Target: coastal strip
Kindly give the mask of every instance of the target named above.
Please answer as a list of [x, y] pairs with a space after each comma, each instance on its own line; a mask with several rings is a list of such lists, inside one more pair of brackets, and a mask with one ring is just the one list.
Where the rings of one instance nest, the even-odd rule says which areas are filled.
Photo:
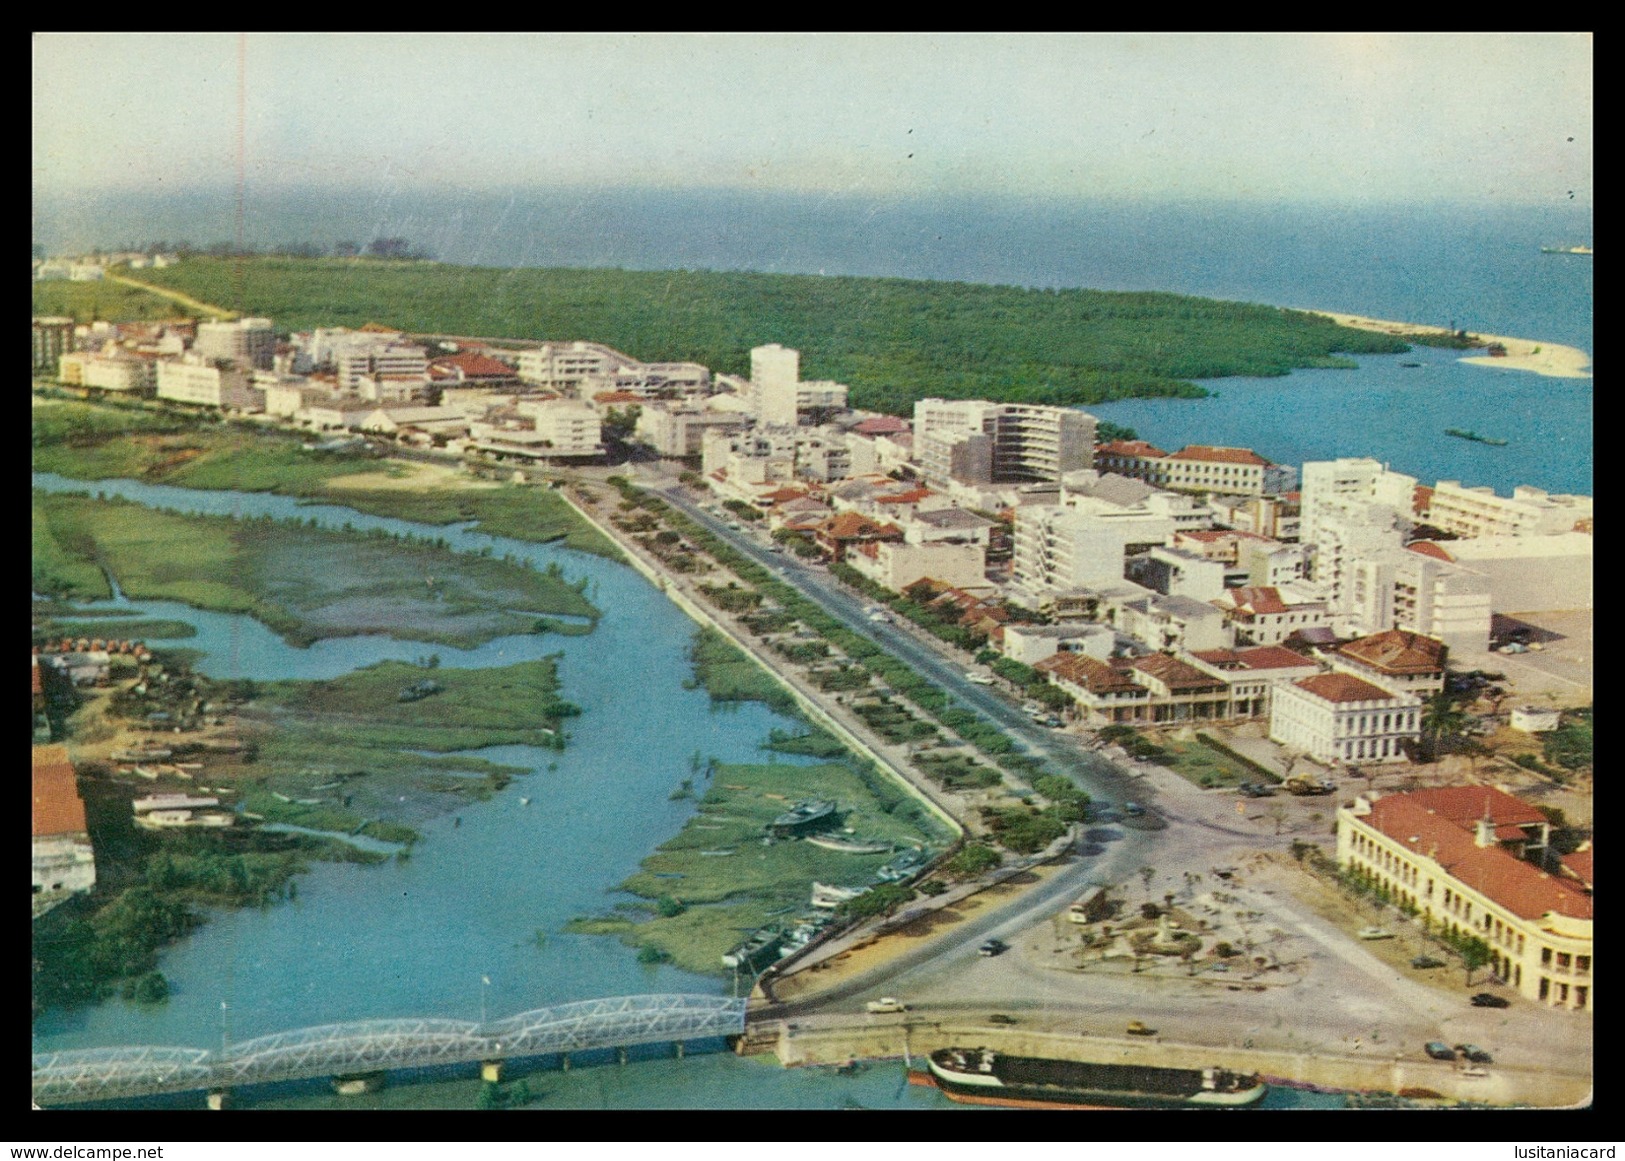
[[[1506, 349], [1506, 356], [1472, 356], [1461, 358], [1461, 362], [1510, 370], [1519, 370], [1556, 378], [1590, 378], [1591, 355], [1572, 347], [1511, 337], [1471, 332], [1486, 345], [1496, 342]], [[1305, 308], [1305, 312], [1329, 318], [1343, 326], [1403, 337], [1407, 334], [1451, 334], [1449, 328], [1376, 319], [1350, 314]]]

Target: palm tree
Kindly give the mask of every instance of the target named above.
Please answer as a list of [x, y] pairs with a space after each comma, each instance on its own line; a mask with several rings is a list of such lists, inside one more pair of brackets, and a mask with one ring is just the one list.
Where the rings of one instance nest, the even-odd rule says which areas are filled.
[[1429, 760], [1435, 760], [1443, 747], [1466, 732], [1470, 718], [1458, 705], [1455, 699], [1445, 692], [1441, 691], [1428, 698], [1424, 704], [1420, 722], [1421, 733], [1426, 743], [1426, 750]]

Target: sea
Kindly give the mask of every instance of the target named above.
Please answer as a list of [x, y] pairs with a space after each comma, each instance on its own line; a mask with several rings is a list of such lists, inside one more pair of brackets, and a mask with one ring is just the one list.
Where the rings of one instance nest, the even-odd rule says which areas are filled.
[[[551, 266], [740, 271], [884, 277], [1043, 287], [1173, 292], [1286, 307], [1331, 310], [1593, 349], [1592, 257], [1541, 253], [1541, 247], [1592, 243], [1592, 209], [1564, 199], [1541, 203], [1372, 204], [1069, 200], [1008, 195], [898, 196], [598, 188], [448, 192], [385, 187], [363, 194], [248, 187], [243, 237], [249, 246], [317, 245], [395, 236], [447, 263], [499, 267]], [[1248, 447], [1279, 463], [1368, 454], [1429, 484], [1444, 478], [1505, 492], [1522, 483], [1557, 492], [1591, 492], [1591, 382], [1460, 364], [1455, 353], [1421, 348], [1409, 357], [1360, 357], [1358, 371], [1301, 371], [1281, 379], [1228, 379], [1206, 384], [1217, 395], [1204, 400], [1124, 401], [1089, 409], [1170, 450], [1191, 442]], [[34, 238], [51, 252], [186, 240], [200, 246], [234, 237], [235, 191], [223, 188], [152, 196], [35, 200]], [[1501, 448], [1447, 437], [1452, 427], [1508, 441]]]
[[[250, 192], [245, 240], [259, 246], [401, 236], [450, 264], [736, 270], [1182, 293], [1441, 325], [1592, 349], [1592, 258], [1541, 254], [1542, 245], [1591, 244], [1591, 211], [1573, 204], [1405, 206], [1067, 201], [1000, 196], [892, 198], [589, 189], [468, 194], [392, 191], [360, 197], [306, 191]], [[641, 966], [614, 940], [564, 934], [562, 920], [604, 905], [640, 856], [681, 827], [682, 811], [666, 795], [696, 748], [737, 760], [752, 752], [775, 718], [758, 708], [720, 717], [684, 686], [687, 619], [626, 570], [556, 548], [512, 545], [601, 583], [611, 615], [592, 637], [566, 642], [565, 691], [587, 708], [556, 771], [535, 775], [539, 811], [517, 811], [513, 791], [452, 833], [438, 826], [412, 863], [378, 868], [318, 867], [295, 905], [220, 915], [163, 958], [177, 991], [165, 1014], [114, 1001], [91, 1011], [49, 1013], [34, 1025], [35, 1051], [129, 1043], [207, 1044], [306, 1022], [410, 1014], [470, 1017], [489, 999], [495, 1012], [598, 994], [591, 990], [715, 990], [715, 980]], [[1358, 369], [1302, 371], [1280, 378], [1215, 380], [1209, 399], [1124, 401], [1088, 409], [1170, 450], [1189, 442], [1249, 446], [1279, 463], [1368, 454], [1427, 483], [1446, 478], [1507, 492], [1519, 484], [1590, 494], [1592, 477], [1592, 382], [1460, 364], [1454, 353], [1421, 347], [1410, 356], [1360, 357]], [[940, 1095], [906, 1085], [900, 1062], [878, 1065], [856, 1080], [813, 1069], [787, 1072], [717, 1053], [685, 1062], [645, 1061], [550, 1080], [553, 1107], [947, 1108]], [[34, 238], [51, 252], [233, 237], [231, 191], [203, 191], [160, 198], [34, 202]], [[614, 706], [624, 706], [626, 668], [604, 654], [618, 629], [637, 621], [643, 687], [656, 691], [664, 721], [658, 754], [627, 749]], [[605, 785], [633, 779], [642, 803], [632, 827], [605, 832], [595, 808]], [[357, 915], [372, 929], [352, 970], [339, 970]], [[1446, 426], [1508, 440], [1499, 448], [1444, 436]], [[416, 942], [409, 933], [428, 912], [436, 929]]]

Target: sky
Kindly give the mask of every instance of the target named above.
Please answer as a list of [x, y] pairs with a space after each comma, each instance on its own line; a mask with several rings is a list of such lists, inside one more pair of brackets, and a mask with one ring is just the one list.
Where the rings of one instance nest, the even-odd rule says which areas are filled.
[[245, 34], [46, 33], [33, 37], [33, 179], [36, 198], [125, 191], [155, 192], [237, 181], [239, 163], [250, 187], [311, 186], [339, 190], [624, 186], [906, 195], [936, 193], [1128, 198], [1388, 202], [1486, 200], [1513, 204], [1592, 199], [1593, 46], [1590, 34]]

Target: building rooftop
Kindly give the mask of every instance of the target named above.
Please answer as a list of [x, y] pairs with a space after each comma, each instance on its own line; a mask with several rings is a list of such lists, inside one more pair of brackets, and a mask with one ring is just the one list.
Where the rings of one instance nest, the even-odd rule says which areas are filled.
[[1387, 690], [1347, 674], [1329, 673], [1303, 678], [1293, 684], [1325, 700], [1337, 703], [1395, 700], [1395, 695]]
[[1200, 445], [1188, 445], [1172, 455], [1171, 459], [1238, 464], [1258, 466], [1269, 466], [1270, 462], [1249, 449], [1241, 448]]
[[1095, 694], [1114, 693], [1146, 693], [1145, 688], [1137, 683], [1128, 674], [1105, 663], [1082, 653], [1062, 652], [1038, 662], [1034, 668], [1082, 687]]
[[939, 529], [976, 529], [993, 527], [998, 523], [962, 508], [951, 507], [922, 512], [914, 514], [914, 520], [919, 523], [926, 524]]
[[1171, 655], [1160, 653], [1153, 653], [1125, 662], [1121, 668], [1134, 670], [1155, 678], [1174, 692], [1187, 689], [1208, 689], [1220, 684], [1216, 678]]
[[1358, 639], [1340, 647], [1338, 651], [1342, 656], [1384, 674], [1395, 676], [1435, 674], [1442, 671], [1446, 648], [1441, 640], [1404, 630], [1392, 629]]
[[64, 747], [60, 745], [34, 746], [32, 753], [32, 786], [33, 790], [32, 831], [34, 837], [85, 833], [87, 829], [84, 805], [77, 789], [74, 770]]
[[1365, 822], [1402, 846], [1439, 864], [1449, 875], [1522, 918], [1535, 920], [1550, 912], [1572, 918], [1592, 919], [1592, 897], [1579, 881], [1551, 874], [1499, 845], [1480, 846], [1476, 840], [1478, 821], [1488, 818], [1500, 836], [1504, 828], [1512, 839], [1524, 835], [1523, 826], [1545, 823], [1545, 816], [1528, 804], [1492, 787], [1462, 786], [1384, 795], [1373, 801]]
[[1100, 445], [1096, 450], [1096, 455], [1136, 456], [1150, 458], [1164, 458], [1170, 454], [1143, 440], [1117, 440]]
[[1283, 669], [1314, 666], [1314, 661], [1290, 650], [1277, 646], [1262, 646], [1239, 650], [1212, 650], [1195, 652], [1191, 654], [1203, 661], [1223, 669], [1254, 670]]

